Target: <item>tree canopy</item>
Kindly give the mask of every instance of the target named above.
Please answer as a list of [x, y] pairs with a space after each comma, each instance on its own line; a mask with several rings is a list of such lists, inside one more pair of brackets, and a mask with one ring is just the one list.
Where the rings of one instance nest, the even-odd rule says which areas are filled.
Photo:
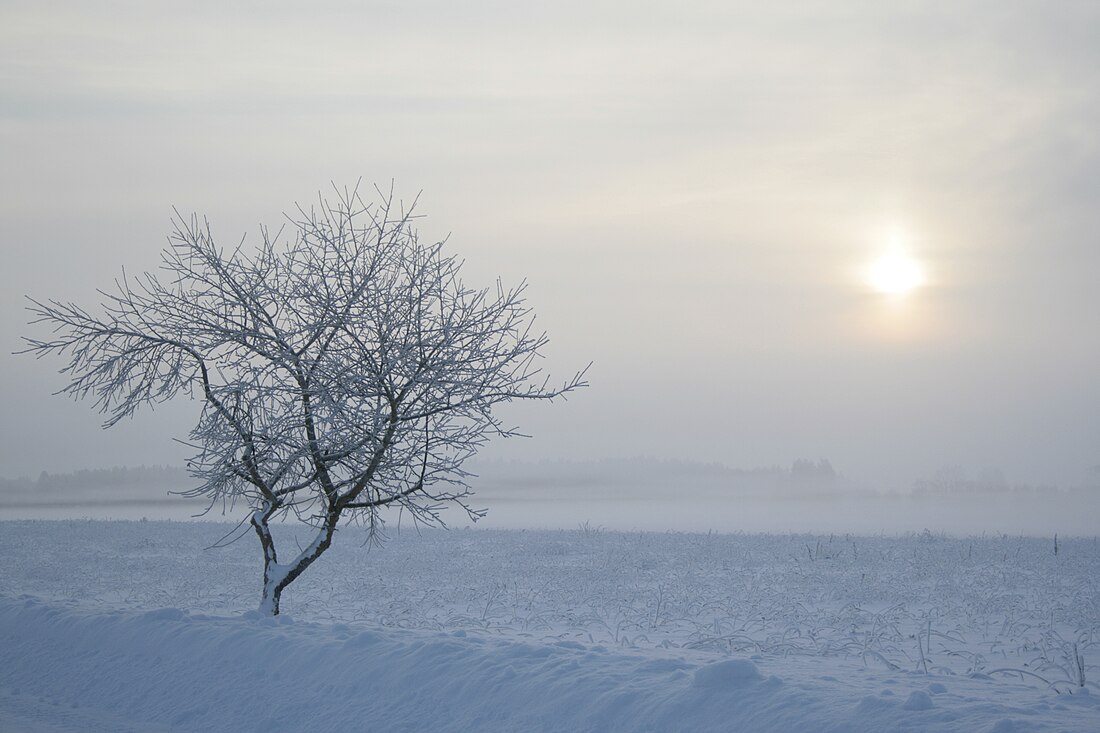
[[[378, 203], [367, 203], [355, 188], [297, 211], [278, 232], [263, 229], [258, 247], [224, 250], [216, 244], [207, 221], [178, 215], [159, 272], [118, 280], [96, 313], [65, 301], [32, 301], [33, 322], [53, 327], [51, 339], [28, 339], [28, 352], [66, 356], [67, 394], [93, 400], [111, 426], [143, 406], [188, 394], [203, 399], [202, 412], [188, 442], [196, 451], [188, 466], [200, 483], [191, 493], [228, 506], [246, 504], [265, 553], [265, 602], [278, 613], [278, 593], [327, 548], [341, 520], [353, 518], [380, 532], [383, 508], [397, 505], [419, 522], [441, 525], [441, 508], [455, 503], [475, 518], [483, 513], [469, 505], [470, 488], [463, 465], [491, 437], [518, 434], [493, 413], [497, 405], [514, 400], [551, 400], [585, 386], [584, 372], [552, 385], [537, 363], [549, 339], [534, 329], [534, 316], [525, 301], [526, 284], [475, 289], [461, 279], [461, 264], [442, 242], [422, 243], [413, 227], [415, 204], [405, 207], [380, 190]], [[317, 528], [316, 540], [285, 565], [278, 562], [269, 522], [289, 516]]]

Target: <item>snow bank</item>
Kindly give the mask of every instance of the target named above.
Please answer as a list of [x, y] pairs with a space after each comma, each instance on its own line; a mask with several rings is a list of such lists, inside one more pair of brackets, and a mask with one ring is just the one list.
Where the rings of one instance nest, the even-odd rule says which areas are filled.
[[49, 604], [25, 596], [0, 602], [0, 729], [35, 731], [155, 730], [202, 731], [793, 731], [1100, 731], [1100, 694], [1055, 695], [1001, 681], [931, 678], [915, 674], [871, 672], [841, 665], [763, 657], [716, 660], [713, 656], [661, 650], [630, 653], [571, 642], [526, 643], [457, 631], [439, 632], [306, 623], [248, 615], [232, 618], [196, 615], [175, 608], [107, 613]]

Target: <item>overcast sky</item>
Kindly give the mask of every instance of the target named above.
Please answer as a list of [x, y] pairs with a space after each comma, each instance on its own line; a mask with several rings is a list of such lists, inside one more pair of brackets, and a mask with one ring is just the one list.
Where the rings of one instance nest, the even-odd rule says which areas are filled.
[[[947, 464], [1001, 468], [1011, 481], [1080, 483], [1100, 458], [1100, 4], [1093, 2], [807, 2], [776, 11], [763, 2], [638, 2], [470, 3], [24, 2], [0, 1], [0, 241], [3, 245], [0, 476], [144, 463], [180, 463], [194, 404], [162, 409], [105, 432], [91, 407], [54, 396], [60, 363], [10, 355], [27, 332], [24, 294], [88, 302], [120, 272], [154, 268], [175, 207], [208, 215], [220, 241], [231, 245], [330, 183], [392, 180], [406, 198], [421, 190], [422, 236], [450, 236], [473, 281], [530, 279], [530, 302], [552, 338], [547, 367], [562, 376], [592, 360], [591, 387], [563, 404], [523, 406], [508, 413], [536, 438], [488, 449], [490, 457], [581, 459], [638, 455], [695, 459], [746, 467], [825, 457], [851, 477], [899, 489]], [[919, 266], [924, 284], [903, 296], [879, 293], [867, 282], [867, 268], [898, 243]]]

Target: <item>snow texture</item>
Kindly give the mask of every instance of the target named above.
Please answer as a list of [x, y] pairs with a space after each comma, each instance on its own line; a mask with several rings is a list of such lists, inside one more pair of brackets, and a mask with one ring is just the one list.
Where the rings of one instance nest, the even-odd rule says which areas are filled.
[[0, 677], [0, 724], [5, 730], [354, 731], [358, 730], [539, 731], [788, 731], [797, 729], [827, 731], [1088, 731], [1100, 724], [1100, 695], [1049, 696], [1033, 689], [985, 680], [954, 679], [932, 706], [927, 678], [910, 672], [883, 679], [849, 666], [842, 679], [821, 673], [828, 665], [758, 660], [764, 671], [783, 670], [783, 676], [764, 676], [756, 663], [743, 659], [708, 661], [701, 655], [627, 652], [573, 644], [535, 643], [413, 630], [356, 628], [257, 617], [219, 618], [166, 609], [149, 612], [94, 613], [48, 605], [27, 598], [0, 600], [0, 643], [6, 663]]
[[[0, 525], [0, 550], [9, 558], [0, 587], [0, 729], [6, 731], [568, 731], [1100, 731], [1100, 695], [1093, 687], [1045, 686], [1027, 675], [969, 674], [951, 669], [949, 645], [972, 654], [989, 649], [985, 667], [1017, 667], [1055, 676], [1056, 649], [1045, 668], [1024, 620], [1064, 611], [1063, 636], [1075, 638], [1094, 680], [1097, 551], [1092, 540], [1066, 541], [1057, 558], [1039, 542], [1016, 539], [856, 538], [817, 541], [804, 537], [617, 534], [606, 532], [437, 532], [402, 535], [378, 552], [342, 538], [344, 549], [316, 567], [314, 582], [291, 587], [282, 616], [271, 620], [255, 612], [259, 564], [252, 542], [217, 551], [196, 551], [229, 528], [202, 524], [31, 522]], [[734, 622], [721, 614], [774, 614], [716, 644], [691, 643], [692, 618], [718, 617], [719, 628]], [[863, 576], [862, 605], [880, 609], [866, 618], [851, 613], [849, 630], [830, 631], [839, 605], [853, 602], [849, 578]], [[868, 656], [834, 643], [815, 648], [799, 639], [873, 638], [875, 625], [892, 627]], [[923, 672], [916, 637], [931, 617], [932, 635], [922, 641], [930, 673]], [[997, 584], [967, 589], [966, 584], [994, 573]], [[691, 610], [708, 596], [712, 601], [706, 612]], [[857, 548], [841, 558], [843, 541]], [[593, 613], [606, 620], [600, 634]], [[985, 641], [970, 635], [985, 627]]]

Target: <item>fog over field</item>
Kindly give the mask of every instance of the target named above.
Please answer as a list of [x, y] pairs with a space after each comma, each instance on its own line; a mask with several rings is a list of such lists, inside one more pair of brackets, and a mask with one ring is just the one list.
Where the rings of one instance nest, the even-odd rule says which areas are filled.
[[[621, 530], [712, 532], [811, 532], [902, 535], [930, 530], [961, 536], [989, 534], [1096, 537], [1099, 531], [1095, 518], [1100, 515], [1100, 485], [1065, 486], [1011, 484], [1000, 474], [969, 472], [959, 467], [944, 469], [901, 492], [882, 492], [846, 478], [826, 461], [801, 460], [791, 466], [738, 470], [715, 464], [643, 459], [606, 461], [481, 462], [472, 466], [473, 505], [489, 511], [475, 526], [462, 511], [447, 511], [442, 518], [452, 527], [575, 529], [582, 526]], [[245, 515], [245, 509], [184, 496], [196, 483], [182, 467], [154, 467], [85, 471], [0, 481], [0, 519], [163, 519], [235, 522]], [[385, 516], [396, 526], [411, 519], [394, 510]]]

